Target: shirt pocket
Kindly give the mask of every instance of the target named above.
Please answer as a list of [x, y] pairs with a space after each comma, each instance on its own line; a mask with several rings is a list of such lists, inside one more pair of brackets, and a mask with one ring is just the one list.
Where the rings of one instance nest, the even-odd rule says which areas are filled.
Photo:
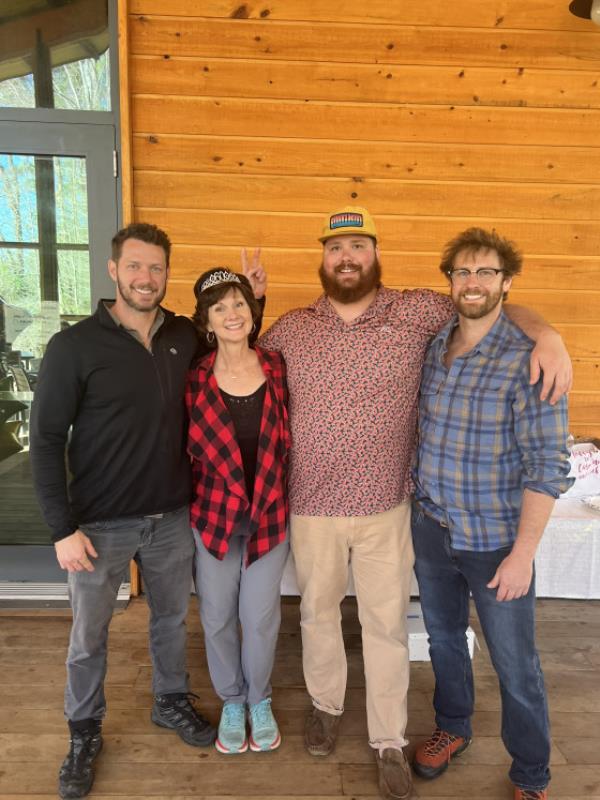
[[507, 427], [511, 424], [512, 413], [506, 388], [502, 383], [496, 381], [482, 386], [473, 386], [464, 387], [460, 414], [463, 415], [465, 427], [471, 432], [467, 440], [475, 443], [478, 451], [491, 453], [498, 452]]
[[424, 376], [421, 382], [419, 391], [421, 396], [429, 396], [438, 394], [443, 382], [442, 376], [436, 374], [432, 375], [428, 375]]
[[420, 405], [421, 410], [429, 413], [436, 407], [440, 396], [443, 383], [442, 377], [438, 375], [425, 377], [422, 381], [419, 390]]
[[500, 405], [504, 405], [506, 398], [506, 394], [501, 383], [497, 382], [473, 386], [469, 384], [463, 386], [457, 385], [455, 394], [472, 408], [476, 409], [480, 407], [488, 411], [496, 408]]
[[433, 377], [430, 376], [422, 381], [419, 390], [418, 423], [418, 433], [420, 441], [425, 437], [435, 435], [436, 425], [441, 421], [442, 411], [442, 387], [443, 381], [441, 376]]

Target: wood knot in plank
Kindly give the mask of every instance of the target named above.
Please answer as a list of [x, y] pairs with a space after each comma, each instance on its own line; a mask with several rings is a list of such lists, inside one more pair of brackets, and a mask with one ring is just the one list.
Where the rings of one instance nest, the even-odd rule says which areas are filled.
[[248, 19], [250, 13], [247, 5], [243, 4], [238, 7], [231, 13], [230, 18], [237, 19]]

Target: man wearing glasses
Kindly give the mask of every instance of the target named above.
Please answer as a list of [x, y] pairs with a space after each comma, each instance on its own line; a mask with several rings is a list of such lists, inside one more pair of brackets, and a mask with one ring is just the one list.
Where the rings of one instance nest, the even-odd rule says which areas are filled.
[[[346, 593], [350, 564], [354, 578], [362, 632], [368, 731], [378, 769], [380, 793], [387, 800], [403, 800], [411, 795], [411, 774], [405, 757], [409, 666], [406, 615], [414, 560], [410, 527], [411, 464], [415, 441], [418, 389], [427, 345], [454, 312], [450, 298], [426, 289], [401, 292], [382, 286], [376, 226], [367, 209], [347, 206], [326, 216], [321, 234], [322, 258], [319, 275], [325, 293], [310, 306], [285, 313], [261, 338], [262, 346], [282, 352], [287, 363], [293, 447], [290, 468], [291, 543], [300, 591], [304, 678], [313, 704], [305, 726], [305, 747], [312, 756], [325, 757], [333, 751], [344, 707], [347, 667], [339, 607]], [[510, 311], [545, 351], [543, 396], [555, 401], [569, 384], [569, 368], [556, 370], [563, 348], [560, 338], [526, 309]]]
[[502, 692], [502, 739], [513, 760], [509, 775], [513, 784], [515, 800], [546, 800], [549, 777], [550, 738], [546, 695], [535, 640], [535, 590], [533, 558], [556, 498], [571, 485], [566, 442], [568, 429], [566, 396], [553, 405], [540, 401], [539, 387], [530, 384], [528, 364], [533, 343], [505, 314], [502, 307], [513, 278], [521, 272], [521, 257], [512, 243], [494, 233], [471, 227], [449, 242], [442, 257], [441, 270], [448, 278], [457, 315], [438, 333], [428, 350], [422, 376], [419, 412], [419, 441], [412, 529], [421, 602], [436, 682], [434, 700], [436, 728], [432, 736], [417, 749], [412, 766], [422, 778], [437, 778], [470, 743], [474, 696], [472, 670], [466, 640], [471, 592]]

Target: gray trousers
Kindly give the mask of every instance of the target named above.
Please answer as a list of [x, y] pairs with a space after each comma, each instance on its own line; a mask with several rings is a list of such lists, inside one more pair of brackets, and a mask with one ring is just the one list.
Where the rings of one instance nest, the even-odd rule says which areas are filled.
[[126, 573], [131, 559], [135, 559], [143, 576], [145, 593], [150, 610], [149, 640], [153, 671], [153, 694], [188, 692], [188, 678], [185, 666], [186, 627], [185, 620], [189, 602], [194, 546], [189, 520], [189, 512], [186, 506], [162, 516], [123, 518], [81, 525], [81, 529], [91, 540], [99, 556], [92, 561], [96, 570], [70, 573], [68, 580], [73, 619], [67, 662], [67, 683], [65, 693], [65, 715], [69, 720], [102, 719], [106, 710], [104, 680], [106, 672], [108, 631], [119, 586]]
[[198, 534], [194, 532], [197, 547], [195, 578], [209, 670], [214, 689], [223, 701], [255, 704], [271, 695], [271, 678], [281, 617], [280, 584], [289, 550], [287, 539], [247, 568], [244, 566], [245, 536], [233, 536], [229, 541], [229, 550], [221, 562], [207, 551]]

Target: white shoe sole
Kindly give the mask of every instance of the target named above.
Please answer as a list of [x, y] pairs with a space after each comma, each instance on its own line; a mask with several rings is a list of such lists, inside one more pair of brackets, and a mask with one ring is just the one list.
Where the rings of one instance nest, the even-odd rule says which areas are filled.
[[279, 732], [276, 738], [269, 746], [263, 747], [259, 746], [253, 739], [251, 735], [250, 740], [250, 749], [254, 752], [268, 752], [276, 749], [280, 746], [281, 742], [281, 736]]
[[228, 749], [222, 744], [218, 738], [215, 741], [215, 747], [218, 752], [222, 754], [229, 755], [241, 754], [245, 753], [248, 749], [248, 742], [247, 738], [239, 749]]

